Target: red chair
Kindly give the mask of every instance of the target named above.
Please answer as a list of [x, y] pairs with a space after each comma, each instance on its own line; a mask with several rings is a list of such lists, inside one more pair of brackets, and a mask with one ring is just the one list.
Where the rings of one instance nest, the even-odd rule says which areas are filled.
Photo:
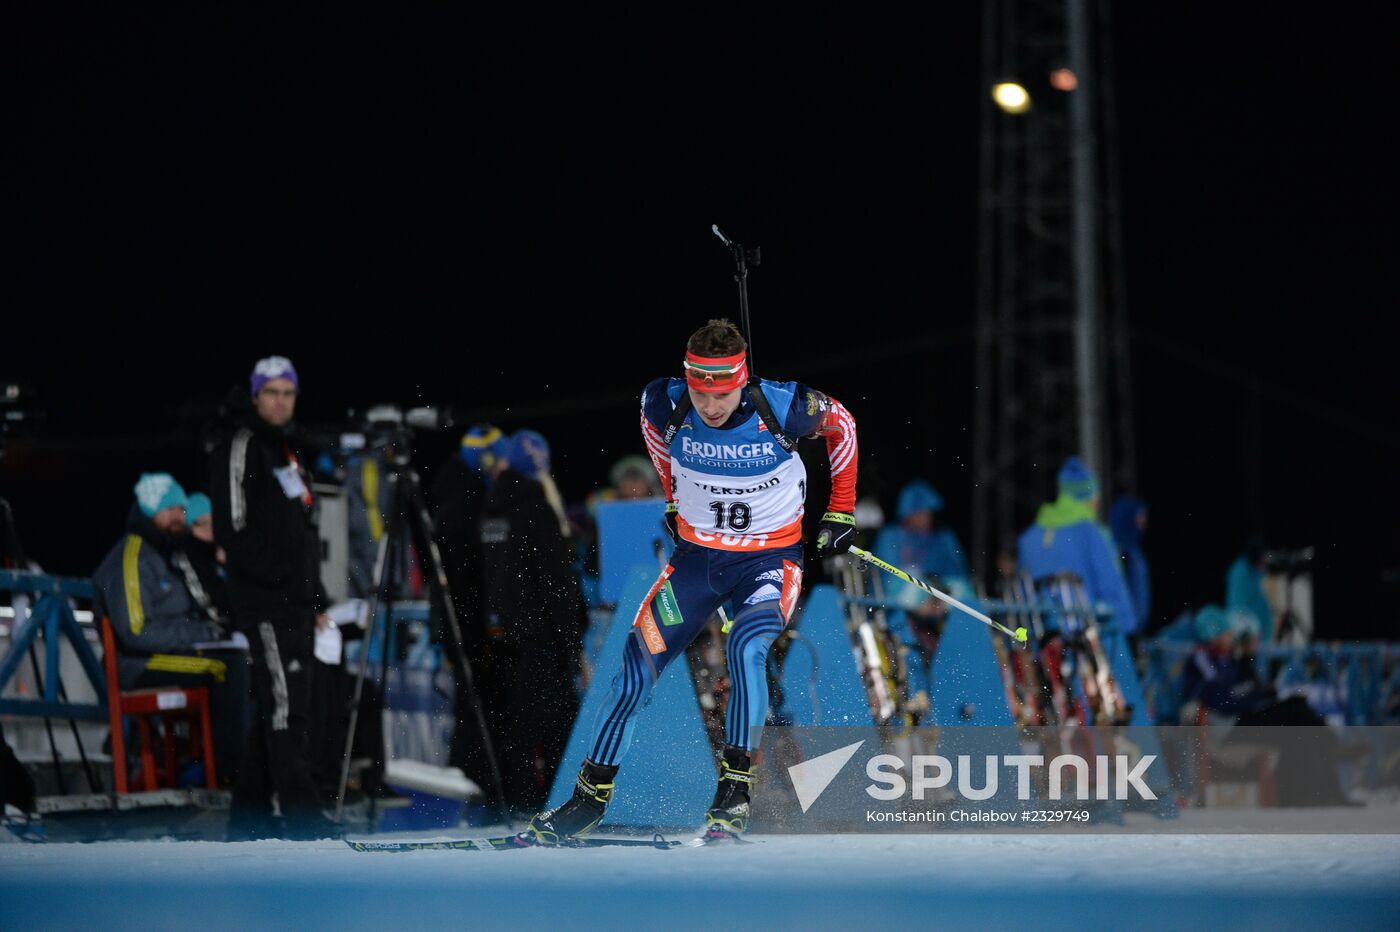
[[[176, 787], [178, 779], [174, 735], [169, 725], [182, 718], [189, 723], [191, 749], [198, 749], [205, 766], [205, 784], [210, 790], [218, 787], [213, 750], [208, 690], [204, 687], [163, 687], [122, 692], [119, 685], [114, 636], [110, 620], [104, 616], [101, 621], [104, 669], [106, 677], [115, 789], [118, 794], [129, 793], [123, 716], [132, 716], [139, 730], [141, 763], [137, 781], [145, 791], [155, 791], [159, 786]], [[162, 718], [167, 724], [162, 767], [157, 770], [153, 748], [151, 721], [155, 717]]]

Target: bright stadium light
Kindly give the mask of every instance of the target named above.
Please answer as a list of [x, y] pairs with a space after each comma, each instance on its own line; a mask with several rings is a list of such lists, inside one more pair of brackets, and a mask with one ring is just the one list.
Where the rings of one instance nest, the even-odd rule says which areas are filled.
[[1022, 85], [1012, 82], [1003, 82], [995, 85], [992, 89], [992, 96], [997, 105], [1005, 112], [1011, 114], [1022, 114], [1029, 110], [1031, 102], [1029, 94]]

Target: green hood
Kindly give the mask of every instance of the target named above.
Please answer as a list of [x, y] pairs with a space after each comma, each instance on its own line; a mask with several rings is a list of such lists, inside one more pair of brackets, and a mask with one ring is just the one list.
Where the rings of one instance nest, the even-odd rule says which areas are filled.
[[1061, 493], [1054, 502], [1042, 505], [1037, 515], [1036, 524], [1047, 530], [1054, 530], [1087, 521], [1092, 523], [1096, 521], [1096, 514], [1087, 502], [1077, 499], [1066, 493]]

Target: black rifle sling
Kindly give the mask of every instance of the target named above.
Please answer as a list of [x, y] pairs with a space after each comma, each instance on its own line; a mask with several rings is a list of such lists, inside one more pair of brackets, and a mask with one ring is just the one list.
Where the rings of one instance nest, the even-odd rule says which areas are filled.
[[[748, 386], [750, 397], [759, 416], [777, 443], [787, 452], [792, 452], [797, 442], [782, 430], [758, 382], [754, 379]], [[662, 439], [668, 447], [693, 406], [688, 390], [679, 398]]]
[[663, 438], [665, 445], [669, 447], [680, 427], [692, 408], [692, 401], [687, 390], [676, 404], [671, 417], [668, 422]]
[[796, 445], [796, 439], [788, 436], [774, 415], [770, 405], [757, 380], [753, 380], [749, 386], [751, 398], [760, 417], [777, 443], [787, 452], [791, 453]]

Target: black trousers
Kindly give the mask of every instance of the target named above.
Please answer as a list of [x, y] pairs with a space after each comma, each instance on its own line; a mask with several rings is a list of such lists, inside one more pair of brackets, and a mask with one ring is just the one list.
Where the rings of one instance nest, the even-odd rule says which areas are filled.
[[[314, 660], [308, 732], [308, 757], [312, 777], [328, 801], [334, 800], [338, 791], [357, 671], [354, 664], [330, 665]], [[385, 763], [382, 690], [372, 677], [377, 671], [372, 667], [367, 673], [363, 686], [351, 755], [353, 759], [367, 759], [370, 764], [359, 774], [363, 786], [371, 786], [382, 779]]]
[[275, 791], [282, 818], [289, 829], [299, 822], [320, 823], [323, 802], [311, 776], [307, 739], [313, 677], [314, 617], [309, 611], [301, 616], [262, 621], [243, 627], [249, 639], [255, 715], [231, 806], [229, 828], [231, 836], [256, 837], [279, 833], [273, 820], [272, 795]]
[[507, 806], [518, 815], [534, 814], [543, 808], [580, 705], [572, 678], [571, 658], [568, 653], [535, 646], [522, 649], [502, 649], [497, 654], [497, 672], [502, 675], [500, 702], [490, 720], [495, 739]]

